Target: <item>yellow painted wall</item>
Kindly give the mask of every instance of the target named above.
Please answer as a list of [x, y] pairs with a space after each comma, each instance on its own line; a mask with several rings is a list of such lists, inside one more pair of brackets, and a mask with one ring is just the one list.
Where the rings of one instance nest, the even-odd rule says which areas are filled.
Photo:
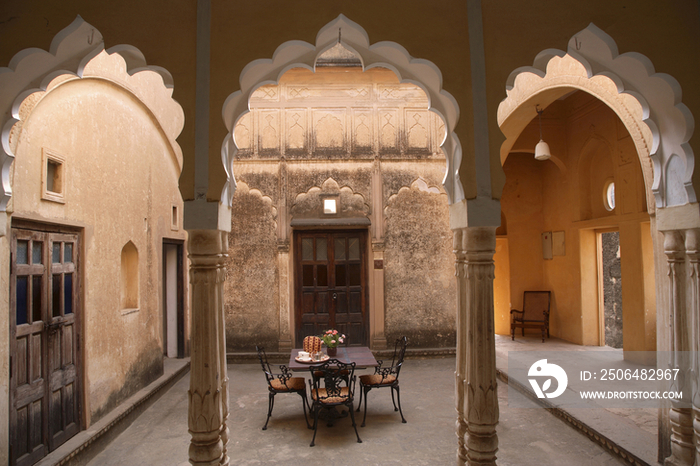
[[510, 280], [509, 242], [507, 237], [496, 237], [496, 251], [494, 255], [495, 268], [494, 291], [494, 323], [495, 333], [501, 335], [510, 335], [510, 315], [511, 303]]

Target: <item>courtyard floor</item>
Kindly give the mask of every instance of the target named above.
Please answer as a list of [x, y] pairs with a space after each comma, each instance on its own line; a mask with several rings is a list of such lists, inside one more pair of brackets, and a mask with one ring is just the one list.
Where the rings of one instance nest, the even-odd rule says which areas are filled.
[[[338, 420], [332, 428], [320, 422], [315, 447], [308, 447], [314, 432], [305, 427], [299, 395], [276, 395], [274, 411], [267, 430], [261, 431], [266, 419], [268, 394], [265, 378], [258, 364], [230, 364], [227, 369], [230, 382], [230, 405], [228, 453], [231, 465], [268, 465], [307, 466], [332, 464], [432, 466], [456, 464], [457, 438], [455, 434], [455, 357], [436, 358], [407, 358], [400, 379], [402, 408], [408, 423], [401, 423], [399, 412], [394, 412], [389, 390], [370, 390], [366, 428], [359, 427], [362, 413], [357, 413], [358, 432], [364, 443], [358, 444], [349, 417]], [[656, 466], [656, 426], [658, 409], [594, 409], [560, 410], [557, 417], [499, 380], [499, 447], [497, 463], [502, 466], [557, 465], [593, 466], [627, 464], [580, 431], [587, 430], [601, 436], [603, 440], [631, 453], [643, 464]], [[190, 437], [187, 428], [189, 373], [181, 377], [129, 425], [117, 422], [153, 392], [154, 387], [176, 379], [178, 371], [186, 370], [187, 360], [165, 360], [165, 375], [108, 415], [39, 462], [37, 466], [53, 465], [75, 456], [73, 464], [93, 466], [187, 466]], [[496, 336], [497, 368], [504, 378], [508, 378], [508, 353], [512, 351], [599, 351], [610, 366], [624, 364], [621, 353], [605, 348], [583, 347], [555, 339], [543, 343], [536, 337], [515, 338]], [[572, 377], [568, 391], [580, 388]], [[559, 417], [568, 418], [578, 425], [578, 430]], [[111, 434], [100, 436], [115, 424]]]

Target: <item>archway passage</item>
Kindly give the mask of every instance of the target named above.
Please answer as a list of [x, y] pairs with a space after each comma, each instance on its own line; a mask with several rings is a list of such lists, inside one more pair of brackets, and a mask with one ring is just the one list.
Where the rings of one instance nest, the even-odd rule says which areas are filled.
[[455, 342], [456, 289], [447, 197], [440, 185], [446, 166], [440, 143], [444, 140], [445, 124], [436, 114], [429, 111], [426, 93], [416, 84], [400, 83], [395, 73], [385, 68], [362, 69], [358, 59], [339, 43], [319, 56], [315, 72], [295, 67], [280, 77], [279, 83], [261, 86], [250, 96], [250, 112], [240, 118], [233, 131], [238, 153], [232, 167], [239, 187], [233, 197], [229, 257], [230, 281], [224, 286], [228, 351], [242, 351], [263, 341], [268, 351], [285, 351], [301, 345], [302, 338], [334, 328], [347, 335], [347, 344], [383, 349], [400, 336], [408, 336], [413, 348], [449, 347]]
[[[623, 343], [627, 356], [632, 357], [634, 351], [655, 351], [656, 345], [656, 310], [652, 240], [642, 171], [632, 138], [622, 122], [611, 109], [588, 93], [572, 90], [543, 110], [542, 137], [548, 142], [554, 161], [536, 161], [532, 155], [539, 136], [539, 125], [536, 118], [521, 132], [504, 164], [506, 178], [501, 207], [508, 220], [507, 238], [509, 247], [510, 295], [513, 306], [517, 310], [525, 290], [552, 290], [550, 329], [553, 336], [584, 345], [605, 345], [605, 329], [603, 289], [599, 287], [603, 271], [600, 262], [599, 231], [619, 230], [620, 269], [625, 277], [621, 284]], [[542, 236], [550, 231], [554, 239], [550, 255], [545, 254]], [[613, 207], [609, 200], [611, 182], [615, 187]], [[533, 95], [529, 102], [535, 104], [541, 96]], [[505, 315], [496, 308], [496, 316]]]

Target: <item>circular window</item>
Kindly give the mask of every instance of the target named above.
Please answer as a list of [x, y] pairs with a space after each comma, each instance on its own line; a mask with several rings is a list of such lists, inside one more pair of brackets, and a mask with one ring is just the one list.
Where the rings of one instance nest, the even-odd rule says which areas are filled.
[[608, 181], [605, 186], [604, 193], [604, 200], [605, 208], [609, 211], [614, 210], [615, 206], [615, 186], [614, 181]]

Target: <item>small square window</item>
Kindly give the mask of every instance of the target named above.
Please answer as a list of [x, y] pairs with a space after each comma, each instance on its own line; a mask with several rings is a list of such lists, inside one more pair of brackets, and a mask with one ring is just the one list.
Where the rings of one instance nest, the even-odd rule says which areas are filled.
[[337, 213], [336, 200], [334, 199], [324, 199], [324, 214], [335, 214]]
[[64, 190], [65, 184], [65, 158], [54, 152], [44, 148], [42, 155], [42, 164], [43, 168], [42, 175], [42, 199], [55, 202], [65, 203], [65, 194]]

